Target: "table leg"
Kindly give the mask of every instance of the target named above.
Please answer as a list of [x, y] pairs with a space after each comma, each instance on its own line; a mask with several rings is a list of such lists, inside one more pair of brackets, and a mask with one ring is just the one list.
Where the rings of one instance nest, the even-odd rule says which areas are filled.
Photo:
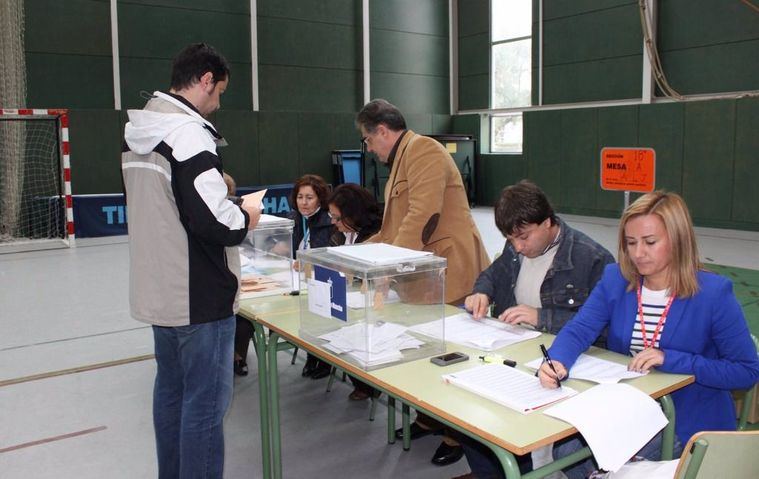
[[670, 395], [665, 395], [658, 399], [660, 403], [663, 411], [668, 420], [668, 424], [664, 428], [662, 436], [662, 445], [661, 460], [672, 460], [673, 456], [675, 433], [675, 410], [673, 402]]
[[411, 443], [410, 434], [410, 408], [408, 404], [402, 403], [402, 417], [403, 439], [403, 450], [407, 452], [410, 448], [410, 441]]
[[254, 331], [253, 340], [257, 358], [258, 368], [258, 374], [260, 413], [261, 445], [262, 454], [263, 476], [266, 479], [271, 478], [271, 462], [270, 439], [269, 416], [269, 402], [268, 381], [266, 364], [267, 362], [266, 349], [266, 338], [264, 328], [258, 322], [253, 322]]
[[277, 479], [282, 479], [281, 441], [280, 420], [279, 387], [278, 380], [278, 368], [277, 359], [279, 335], [272, 330], [269, 339], [269, 344], [267, 351], [269, 374], [269, 386], [270, 400], [269, 404], [271, 435], [271, 450], [272, 478]]
[[387, 425], [388, 429], [388, 444], [394, 444], [395, 440], [395, 431], [396, 427], [395, 416], [395, 398], [388, 395], [388, 402], [387, 407], [388, 421]]

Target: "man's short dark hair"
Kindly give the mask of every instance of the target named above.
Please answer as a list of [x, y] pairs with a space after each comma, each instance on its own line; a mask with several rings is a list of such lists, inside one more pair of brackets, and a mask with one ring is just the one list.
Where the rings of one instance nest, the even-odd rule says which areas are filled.
[[376, 200], [372, 194], [364, 188], [359, 185], [351, 183], [346, 183], [338, 186], [333, 192], [329, 199], [328, 203], [335, 206], [339, 209], [341, 217], [341, 221], [347, 226], [359, 233], [373, 233], [379, 230], [381, 226], [383, 213]]
[[516, 231], [529, 224], [539, 224], [549, 218], [552, 225], [556, 223], [556, 216], [548, 198], [540, 188], [529, 180], [522, 180], [517, 183], [503, 189], [495, 207], [495, 221], [498, 228], [504, 236], [511, 235]]
[[222, 81], [228, 78], [230, 73], [227, 60], [212, 47], [204, 43], [196, 43], [187, 46], [177, 54], [173, 61], [171, 79], [171, 89], [177, 91], [190, 87], [199, 81], [205, 73], [210, 71], [213, 75], [214, 82]]
[[398, 108], [384, 99], [374, 99], [365, 105], [358, 113], [356, 119], [356, 124], [357, 128], [363, 127], [369, 133], [373, 133], [380, 124], [384, 124], [388, 128], [393, 131], [407, 130], [406, 121]]

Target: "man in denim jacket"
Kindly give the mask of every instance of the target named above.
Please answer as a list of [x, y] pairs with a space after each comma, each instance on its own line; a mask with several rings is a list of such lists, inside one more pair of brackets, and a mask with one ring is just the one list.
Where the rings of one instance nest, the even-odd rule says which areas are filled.
[[504, 189], [495, 209], [496, 225], [507, 239], [503, 252], [476, 280], [472, 294], [466, 298], [466, 307], [477, 319], [485, 315], [489, 306], [493, 302], [493, 316], [509, 323], [526, 323], [541, 331], [556, 334], [567, 321], [578, 311], [601, 276], [606, 265], [614, 262], [613, 256], [603, 247], [584, 234], [570, 227], [556, 216], [545, 194], [534, 183], [525, 180]]
[[[490, 304], [494, 305], [493, 316], [512, 324], [528, 324], [540, 331], [556, 334], [574, 315], [585, 302], [594, 286], [600, 279], [606, 265], [615, 261], [607, 250], [584, 234], [571, 228], [556, 216], [544, 192], [532, 182], [523, 180], [504, 189], [495, 208], [496, 225], [507, 240], [502, 253], [476, 280], [472, 294], [465, 299], [465, 307], [476, 319], [487, 315]], [[486, 446], [466, 437], [460, 437], [460, 441], [473, 473], [459, 478], [481, 478], [502, 477], [503, 473], [495, 456]], [[551, 447], [532, 453], [533, 468], [551, 461]], [[604, 346], [605, 333], [595, 345]], [[520, 466], [527, 467], [526, 458], [519, 458]]]

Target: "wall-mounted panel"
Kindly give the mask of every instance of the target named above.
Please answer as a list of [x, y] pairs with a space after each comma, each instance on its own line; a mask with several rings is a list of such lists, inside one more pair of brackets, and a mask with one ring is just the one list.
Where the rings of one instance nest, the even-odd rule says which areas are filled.
[[561, 163], [562, 197], [557, 200], [561, 207], [593, 210], [597, 208], [595, 198], [599, 189], [599, 150], [597, 141], [598, 119], [598, 109], [579, 109], [577, 110], [564, 110], [561, 114], [561, 140], [562, 148]]
[[299, 142], [298, 117], [297, 113], [262, 112], [258, 115], [260, 178], [261, 184], [268, 184], [291, 183], [300, 176], [298, 166], [298, 146]]
[[425, 76], [377, 72], [372, 72], [371, 79], [372, 98], [384, 98], [397, 106], [404, 114], [411, 113], [439, 113], [444, 114], [449, 113], [449, 102], [448, 77]]
[[477, 193], [482, 205], [494, 205], [497, 201], [503, 188], [526, 178], [528, 167], [526, 158], [522, 155], [488, 154], [483, 154], [481, 157], [477, 174], [481, 181], [477, 181], [482, 190]]
[[27, 79], [27, 106], [33, 108], [87, 108], [102, 109], [113, 108], [112, 67], [111, 57], [100, 56], [34, 53], [26, 53]]
[[449, 68], [448, 57], [448, 38], [441, 36], [422, 35], [404, 32], [373, 29], [371, 33], [370, 45], [371, 55], [371, 67], [372, 71], [391, 73], [402, 73], [437, 76], [447, 76]]
[[308, 173], [320, 175], [329, 183], [334, 184], [332, 165], [331, 151], [335, 148], [335, 120], [333, 116], [328, 114], [308, 113], [300, 113], [297, 120], [298, 136], [298, 171], [302, 174]]
[[415, 0], [411, 3], [407, 0], [383, 0], [381, 1], [370, 1], [370, 23], [372, 29], [381, 29], [432, 35], [448, 35], [448, 0]]
[[490, 49], [489, 36], [486, 32], [465, 37], [459, 37], [459, 76], [470, 76], [476, 74], [487, 74], [489, 71], [489, 53]]
[[730, 220], [733, 200], [732, 192], [734, 171], [733, 167], [735, 131], [735, 101], [724, 100], [712, 102], [693, 102], [685, 105], [685, 131], [683, 175], [683, 195], [695, 220]]
[[545, 20], [591, 13], [610, 9], [614, 9], [620, 6], [634, 4], [638, 3], [633, 0], [573, 0], [569, 1], [565, 0], [543, 0], [543, 16]]
[[663, 103], [659, 104], [639, 105], [639, 146], [644, 147], [649, 147], [654, 149], [656, 153], [656, 188], [678, 192], [682, 192], [683, 153], [684, 131], [684, 103]]
[[759, 189], [756, 185], [759, 168], [759, 111], [759, 98], [741, 99], [737, 103], [735, 145], [735, 164], [733, 189], [732, 220], [749, 222], [759, 226]]
[[259, 63], [263, 65], [282, 65], [308, 67], [317, 67], [341, 69], [361, 69], [361, 31], [354, 26], [311, 22], [278, 18], [260, 18], [258, 25]]
[[84, 110], [72, 109], [69, 113], [69, 128], [71, 149], [72, 188], [74, 194], [103, 194], [123, 191], [121, 179], [120, 158], [121, 149], [123, 142], [123, 131], [121, 127], [120, 112], [115, 110]]
[[459, 78], [459, 110], [470, 110], [485, 109], [489, 108], [489, 74], [484, 74], [469, 76], [463, 76]]
[[560, 111], [536, 111], [534, 112], [525, 112], [523, 116], [524, 146], [524, 153], [528, 161], [527, 177], [536, 183], [551, 199], [556, 208], [560, 204], [563, 181], [562, 174], [562, 150], [561, 119], [562, 115]]
[[310, 22], [361, 26], [361, 0], [257, 0], [257, 9], [259, 18], [268, 17], [273, 17], [302, 20]]
[[640, 54], [642, 49], [642, 36], [637, 5], [633, 4], [552, 20], [544, 20], [543, 45], [544, 65], [549, 66], [569, 63], [582, 62]]
[[213, 124], [228, 142], [228, 146], [218, 150], [223, 162], [224, 168], [236, 181], [238, 186], [252, 186], [261, 184], [259, 155], [258, 118], [258, 113], [250, 111], [232, 110], [223, 108], [216, 112], [212, 120]]
[[26, 0], [24, 4], [24, 47], [27, 52], [106, 56], [111, 57], [110, 7], [108, 1], [78, 0], [69, 0], [64, 2], [59, 0]]
[[489, 34], [489, 0], [458, 0], [459, 38], [471, 35], [484, 33]]
[[194, 42], [206, 42], [218, 50], [228, 61], [238, 63], [250, 63], [250, 16], [245, 14], [175, 8], [171, 8], [119, 3], [119, 48], [122, 57], [171, 59], [185, 46]]
[[332, 112], [354, 112], [358, 110], [362, 100], [359, 87], [361, 80], [360, 73], [354, 70], [344, 70], [309, 68], [283, 66], [261, 65], [259, 75], [260, 107], [262, 111], [309, 111]]
[[657, 31], [660, 51], [666, 51], [725, 43], [737, 42], [759, 38], [759, 22], [757, 22], [757, 12], [741, 1], [705, 1], [695, 2], [691, 0], [658, 0], [658, 26]]
[[[118, 0], [118, 3], [124, 3], [137, 4], [147, 6], [156, 6], [165, 7], [173, 9], [188, 9], [232, 13], [249, 14], [249, 2], [237, 0]], [[109, 1], [105, 0], [106, 4]]]
[[[759, 62], [757, 62], [757, 51], [759, 51], [759, 33], [755, 40], [701, 47], [660, 53], [662, 64], [670, 85], [682, 94], [704, 94], [709, 93], [754, 90], [759, 90]], [[756, 14], [757, 22], [759, 26], [759, 14]]]
[[543, 104], [554, 104], [636, 98], [641, 96], [642, 55], [631, 55], [633, 56], [588, 62], [561, 65], [544, 68], [543, 87]]

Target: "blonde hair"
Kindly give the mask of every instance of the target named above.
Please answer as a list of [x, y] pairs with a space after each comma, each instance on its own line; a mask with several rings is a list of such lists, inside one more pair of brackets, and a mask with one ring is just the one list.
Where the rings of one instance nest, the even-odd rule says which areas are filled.
[[691, 297], [699, 291], [697, 273], [701, 266], [692, 221], [687, 206], [682, 198], [677, 194], [659, 190], [642, 196], [630, 205], [624, 212], [620, 220], [618, 244], [618, 255], [620, 267], [622, 274], [628, 282], [628, 291], [637, 287], [641, 280], [641, 276], [638, 272], [628, 253], [625, 237], [625, 227], [630, 220], [638, 216], [654, 214], [658, 216], [664, 223], [671, 249], [671, 260], [667, 276], [668, 286], [671, 293], [682, 298]]

